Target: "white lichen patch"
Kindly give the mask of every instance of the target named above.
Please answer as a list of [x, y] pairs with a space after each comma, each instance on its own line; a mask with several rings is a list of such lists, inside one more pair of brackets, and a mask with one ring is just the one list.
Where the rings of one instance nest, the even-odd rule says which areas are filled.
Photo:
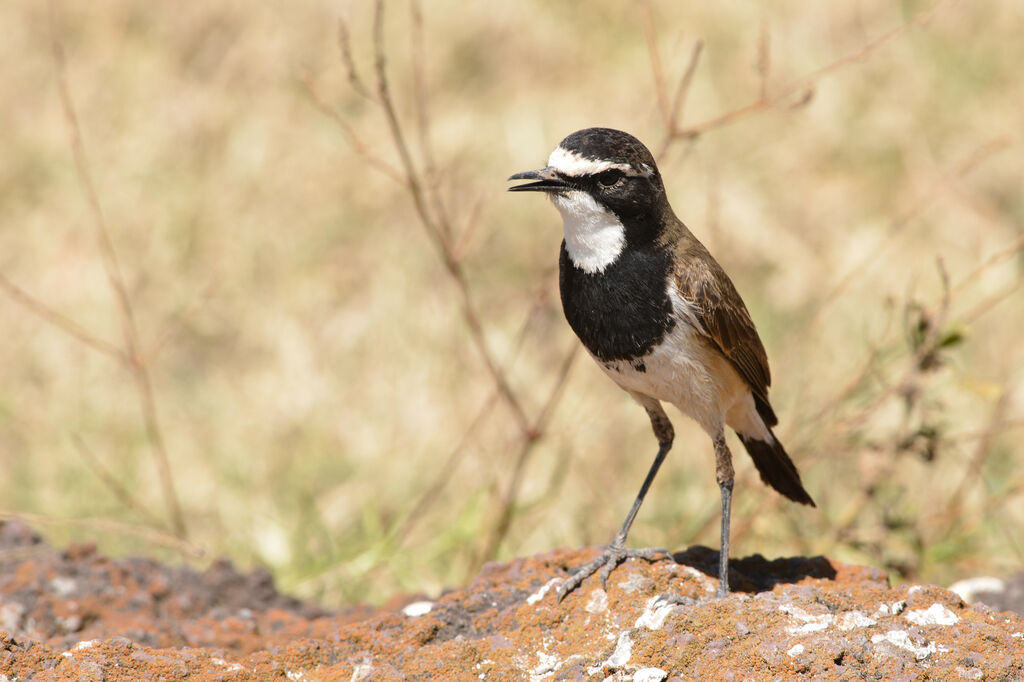
[[953, 625], [959, 622], [959, 617], [943, 605], [938, 603], [935, 603], [927, 609], [909, 611], [904, 615], [908, 621], [919, 626], [934, 625]]
[[846, 612], [840, 615], [837, 623], [840, 630], [847, 630], [872, 626], [877, 624], [877, 621], [865, 615], [859, 611], [855, 610], [856, 611]]
[[587, 612], [595, 614], [606, 612], [608, 608], [608, 599], [607, 594], [604, 589], [597, 588], [592, 591], [585, 609]]
[[628, 593], [632, 593], [643, 588], [647, 582], [647, 578], [642, 574], [633, 572], [629, 574], [625, 580], [618, 583], [619, 588]]
[[[85, 640], [79, 642], [69, 650], [61, 653], [62, 657], [67, 658], [73, 658], [73, 652], [90, 648], [99, 643], [101, 640]], [[0, 677], [0, 682], [2, 682], [2, 677]]]
[[210, 659], [213, 664], [226, 668], [227, 672], [235, 672], [243, 670], [243, 666], [237, 663], [229, 663], [223, 659], [217, 657], [213, 657]]
[[814, 615], [797, 606], [790, 604], [785, 604], [779, 607], [780, 611], [789, 615], [795, 620], [800, 622], [799, 625], [788, 627], [787, 632], [792, 635], [808, 634], [821, 631], [826, 629], [835, 622], [835, 617], [829, 614]]
[[543, 679], [556, 671], [559, 666], [559, 660], [557, 656], [552, 654], [548, 654], [544, 652], [537, 652], [538, 662], [529, 672], [531, 681], [534, 682]]
[[557, 578], [553, 578], [546, 583], [536, 592], [528, 597], [526, 601], [527, 604], [531, 605], [535, 604], [543, 599], [552, 586], [561, 582], [561, 579]]
[[893, 615], [894, 616], [902, 612], [906, 606], [906, 600], [900, 600], [891, 604], [882, 603], [871, 617], [876, 619], [881, 617]]
[[433, 609], [434, 602], [430, 601], [416, 601], [407, 605], [402, 609], [402, 613], [408, 617], [418, 617], [428, 613]]
[[792, 647], [786, 652], [789, 657], [793, 658], [804, 653], [805, 649], [804, 644], [797, 644]]
[[937, 647], [934, 642], [928, 641], [925, 645], [919, 646], [914, 644], [907, 632], [902, 630], [892, 630], [882, 634], [871, 636], [871, 642], [875, 645], [884, 641], [898, 648], [911, 652], [917, 660], [922, 660], [935, 653], [948, 650], [944, 647]]
[[632, 682], [662, 682], [668, 677], [668, 673], [660, 668], [652, 667], [648, 667], [636, 671], [632, 677]]
[[363, 662], [355, 665], [349, 682], [362, 682], [371, 679], [375, 671], [374, 667], [371, 662]]
[[648, 600], [644, 611], [636, 620], [634, 627], [645, 627], [650, 630], [658, 630], [662, 628], [667, 617], [674, 609], [675, 605], [665, 601], [660, 597], [655, 597]]
[[63, 576], [58, 576], [50, 580], [49, 585], [53, 593], [61, 598], [69, 595], [77, 590], [77, 582], [71, 578]]
[[628, 632], [623, 632], [619, 637], [616, 647], [611, 656], [607, 659], [607, 663], [610, 667], [619, 668], [627, 664], [631, 658], [632, 652], [632, 642]]
[[615, 648], [612, 654], [603, 662], [595, 666], [588, 667], [587, 672], [588, 675], [595, 675], [601, 672], [606, 668], [618, 669], [626, 665], [629, 661], [632, 655], [632, 643], [628, 630], [620, 634]]

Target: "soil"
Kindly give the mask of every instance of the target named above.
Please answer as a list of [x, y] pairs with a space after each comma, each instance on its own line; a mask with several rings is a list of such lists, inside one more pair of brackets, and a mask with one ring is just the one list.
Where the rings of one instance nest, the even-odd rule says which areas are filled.
[[[756, 556], [732, 561], [730, 597], [714, 600], [717, 552], [698, 546], [659, 562], [628, 561], [613, 572], [605, 591], [594, 577], [558, 604], [554, 593], [569, 569], [594, 556], [596, 548], [557, 551], [487, 566], [472, 584], [432, 600], [400, 595], [385, 606], [330, 610], [278, 594], [267, 571], [240, 572], [223, 560], [202, 571], [140, 558], [110, 559], [86, 544], [55, 550], [19, 521], [0, 522], [0, 680], [143, 680], [150, 679], [427, 680], [632, 680], [636, 682], [700, 679], [913, 679], [1024, 680], [1024, 619], [988, 594], [990, 605], [965, 603], [957, 594], [933, 585], [892, 586], [881, 570], [842, 564], [824, 557], [769, 560]], [[1024, 575], [1011, 580], [1003, 596], [1019, 595]]]

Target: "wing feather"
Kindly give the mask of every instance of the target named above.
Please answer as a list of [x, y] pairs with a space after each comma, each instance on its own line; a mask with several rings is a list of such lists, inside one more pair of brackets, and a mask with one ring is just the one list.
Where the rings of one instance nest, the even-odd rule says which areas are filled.
[[692, 239], [687, 241], [678, 258], [675, 279], [680, 296], [691, 304], [700, 329], [729, 361], [752, 390], [758, 411], [769, 427], [776, 424], [777, 420], [768, 401], [768, 390], [771, 380], [767, 356], [750, 315], [734, 285], [721, 267], [698, 241]]

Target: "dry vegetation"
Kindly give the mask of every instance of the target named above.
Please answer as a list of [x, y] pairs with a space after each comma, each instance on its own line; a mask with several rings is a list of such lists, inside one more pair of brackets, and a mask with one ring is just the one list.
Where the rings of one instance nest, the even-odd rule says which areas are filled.
[[[1024, 561], [1024, 472], [1019, 441], [1024, 414], [1022, 138], [1024, 13], [1018, 1], [778, 3], [758, 14], [744, 4], [653, 2], [544, 3], [366, 2], [236, 4], [53, 1], [2, 3], [0, 181], [0, 514], [24, 516], [56, 540], [95, 539], [108, 551], [226, 556], [271, 565], [285, 589], [334, 601], [383, 598], [396, 589], [432, 591], [461, 582], [484, 561], [609, 539], [656, 450], [646, 417], [583, 356], [562, 317], [556, 295], [557, 214], [541, 199], [505, 194], [507, 175], [539, 165], [564, 134], [592, 124], [629, 129], [656, 150], [677, 212], [729, 270], [752, 311], [772, 360], [779, 428], [821, 509], [797, 508], [767, 490], [739, 456], [733, 553], [821, 553], [889, 568], [902, 578], [943, 583], [970, 574], [1007, 572]], [[717, 495], [708, 440], [678, 416], [676, 445], [633, 529], [632, 544], [717, 545]]]

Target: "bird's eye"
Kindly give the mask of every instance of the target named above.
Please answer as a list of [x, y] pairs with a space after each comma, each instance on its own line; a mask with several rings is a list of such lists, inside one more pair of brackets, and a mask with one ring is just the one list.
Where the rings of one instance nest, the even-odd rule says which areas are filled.
[[615, 185], [623, 176], [623, 172], [617, 169], [610, 169], [599, 173], [596, 177], [597, 181], [601, 186], [608, 187]]

